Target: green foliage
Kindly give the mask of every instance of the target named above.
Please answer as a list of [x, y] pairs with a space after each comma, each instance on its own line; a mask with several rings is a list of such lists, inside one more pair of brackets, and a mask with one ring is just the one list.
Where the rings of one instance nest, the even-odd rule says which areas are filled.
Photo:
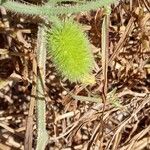
[[48, 48], [52, 57], [53, 61], [56, 66], [56, 67], [63, 76], [67, 78], [71, 81], [74, 82], [78, 81], [81, 82], [91, 74], [93, 66], [94, 59], [89, 47], [89, 42], [87, 38], [83, 32], [78, 24], [72, 21], [68, 20], [67, 21], [58, 26], [53, 26], [50, 32], [48, 32], [48, 39], [47, 37], [48, 44]]

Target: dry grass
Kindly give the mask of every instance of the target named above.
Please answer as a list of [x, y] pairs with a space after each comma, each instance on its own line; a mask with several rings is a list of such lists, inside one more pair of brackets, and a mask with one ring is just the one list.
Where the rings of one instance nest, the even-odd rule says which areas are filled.
[[[108, 82], [108, 92], [116, 89], [115, 93], [108, 97], [105, 103], [93, 103], [86, 101], [79, 101], [72, 98], [68, 92], [69, 90], [74, 94], [88, 97], [92, 96], [103, 97], [103, 86], [106, 79], [102, 78], [102, 60], [104, 60], [101, 55], [101, 30], [103, 15], [102, 9], [88, 13], [76, 14], [75, 19], [83, 24], [84, 29], [88, 34], [92, 44], [91, 45], [95, 58], [95, 68], [94, 72], [96, 79], [96, 84], [90, 86], [84, 87], [79, 84], [71, 84], [67, 81], [64, 81], [56, 72], [49, 58], [47, 60], [47, 71], [46, 75], [47, 95], [47, 129], [50, 137], [47, 149], [62, 150], [99, 150], [103, 149], [108, 150], [146, 150], [150, 149], [150, 64], [150, 4], [147, 0], [135, 1], [132, 0], [128, 1], [123, 1], [116, 5], [112, 6], [112, 12], [110, 18], [109, 35], [108, 74], [107, 78]], [[35, 81], [36, 76], [33, 77], [33, 72], [36, 65], [34, 52], [36, 40], [36, 34], [37, 30], [36, 19], [33, 18], [33, 24], [30, 23], [28, 18], [7, 13], [1, 8], [0, 33], [0, 77], [8, 81], [2, 84], [4, 88], [0, 88], [0, 149], [4, 150], [17, 149], [24, 149], [24, 141], [26, 138], [26, 145], [30, 145], [33, 136], [33, 148], [35, 148], [36, 136], [35, 115], [32, 114], [34, 103], [34, 84], [31, 84], [33, 79]], [[110, 103], [110, 99], [116, 100]], [[30, 116], [27, 124], [27, 116]], [[12, 78], [13, 71], [15, 73]]]

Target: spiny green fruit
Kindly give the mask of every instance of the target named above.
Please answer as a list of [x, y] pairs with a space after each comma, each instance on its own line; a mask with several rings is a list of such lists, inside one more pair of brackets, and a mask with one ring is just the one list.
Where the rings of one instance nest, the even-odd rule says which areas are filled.
[[80, 25], [71, 20], [67, 20], [67, 21], [61, 23], [61, 24], [53, 26], [51, 29], [48, 33], [48, 48], [52, 57], [52, 59], [56, 67], [56, 68], [61, 74], [72, 82], [80, 82], [88, 84], [93, 83], [94, 83], [94, 78], [92, 75], [93, 64], [94, 60], [92, 52], [90, 50], [89, 42], [86, 36], [83, 32]]

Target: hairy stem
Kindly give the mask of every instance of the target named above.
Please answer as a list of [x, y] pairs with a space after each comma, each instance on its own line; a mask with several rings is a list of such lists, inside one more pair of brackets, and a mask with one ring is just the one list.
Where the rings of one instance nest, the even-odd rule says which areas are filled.
[[[0, 4], [10, 11], [11, 11], [24, 14], [27, 15], [36, 15], [52, 17], [53, 16], [71, 13], [78, 13], [83, 11], [87, 11], [97, 9], [104, 6], [105, 7], [113, 3], [118, 0], [98, 0], [88, 1], [82, 4], [78, 3], [77, 5], [69, 6], [58, 6], [57, 3], [60, 0], [56, 0], [56, 4], [48, 2], [41, 6], [31, 5], [29, 5], [17, 2], [11, 0], [7, 0]], [[79, 2], [77, 0], [75, 1]]]
[[44, 92], [45, 86], [45, 72], [46, 54], [46, 47], [45, 36], [46, 38], [45, 31], [45, 26], [39, 26], [38, 31], [37, 48], [37, 61], [38, 69], [37, 86], [37, 101], [36, 105], [37, 119], [37, 132], [38, 136], [37, 139], [37, 143], [36, 150], [44, 150], [46, 146], [48, 139], [48, 135], [46, 129], [46, 111], [45, 94], [45, 90]]
[[6, 9], [10, 11], [19, 13], [29, 15], [43, 15], [43, 10], [42, 12], [43, 7], [42, 6], [30, 5], [25, 4], [13, 1], [8, 0], [8, 1], [2, 3], [1, 5], [5, 7]]

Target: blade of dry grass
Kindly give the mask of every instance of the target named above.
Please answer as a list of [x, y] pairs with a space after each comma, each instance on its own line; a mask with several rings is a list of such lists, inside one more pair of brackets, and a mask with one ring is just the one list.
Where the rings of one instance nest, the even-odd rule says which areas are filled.
[[36, 59], [34, 56], [32, 65], [33, 71], [33, 78], [32, 85], [31, 98], [30, 102], [28, 115], [26, 123], [26, 131], [25, 135], [24, 148], [26, 150], [32, 150], [33, 134], [33, 115], [35, 103], [36, 97], [36, 89], [37, 73], [37, 64]]
[[101, 43], [102, 47], [102, 71], [104, 83], [103, 92], [105, 100], [106, 102], [107, 88], [107, 81], [108, 83], [107, 79], [108, 65], [108, 57], [109, 41], [109, 14], [107, 14], [107, 11], [106, 13], [103, 20], [102, 27], [102, 35], [101, 39], [102, 39]]

